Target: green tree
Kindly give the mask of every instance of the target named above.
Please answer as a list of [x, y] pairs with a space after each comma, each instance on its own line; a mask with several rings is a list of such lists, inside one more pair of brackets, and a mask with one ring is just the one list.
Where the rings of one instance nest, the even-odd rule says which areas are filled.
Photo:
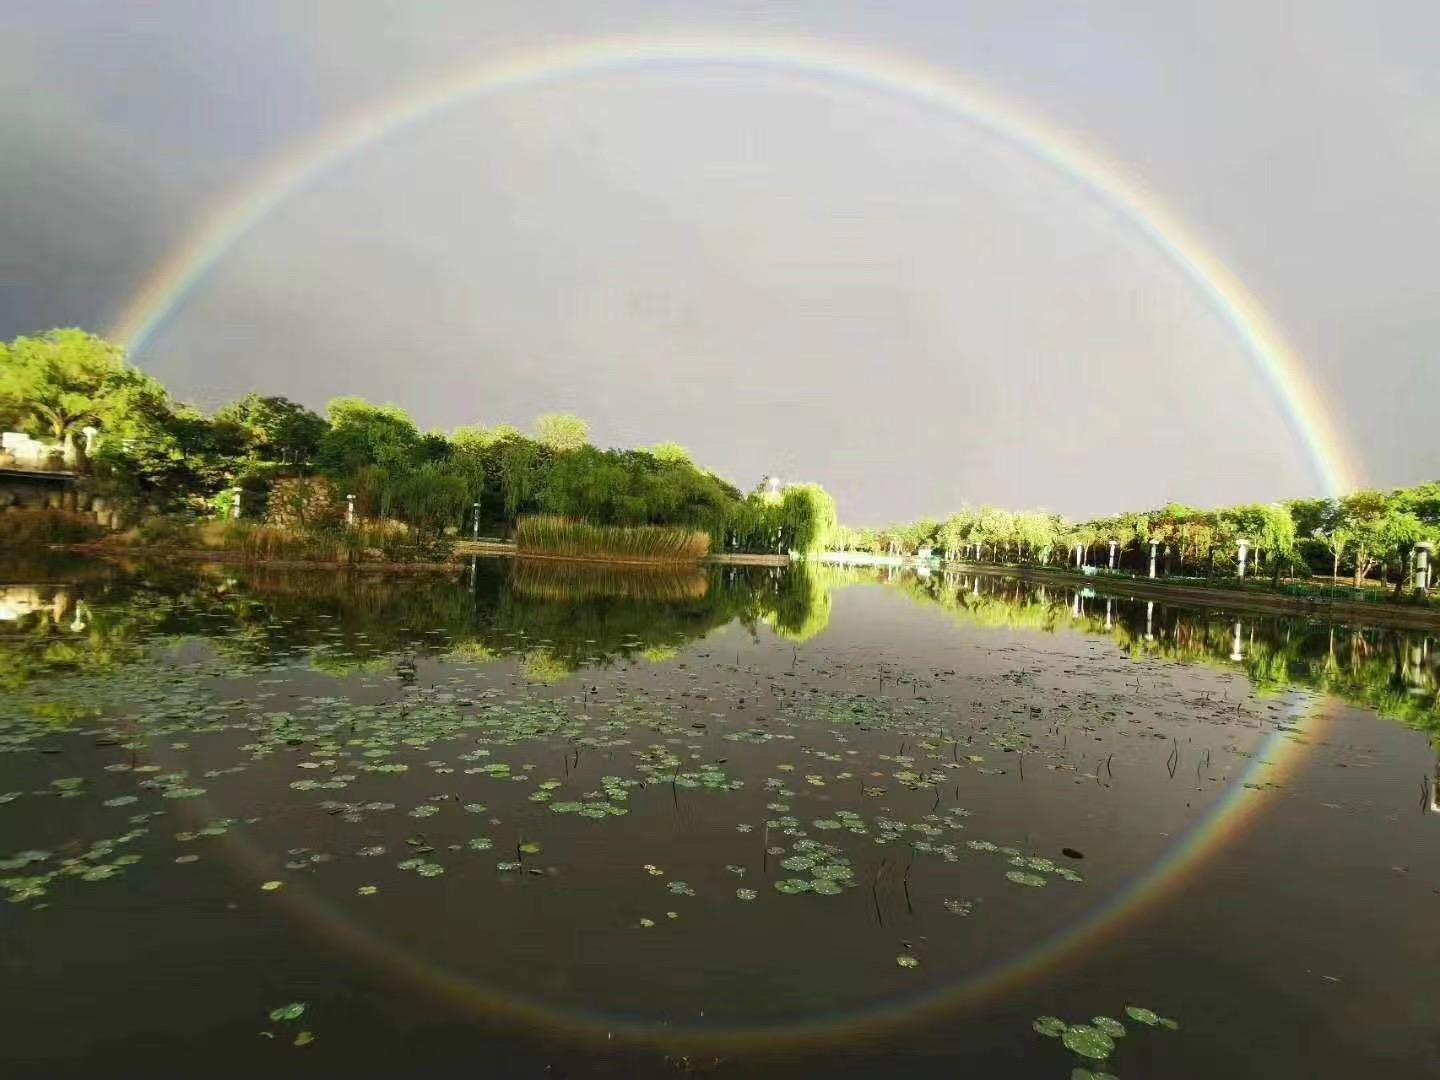
[[1389, 508], [1389, 500], [1383, 492], [1367, 491], [1356, 492], [1343, 498], [1340, 504], [1341, 519], [1353, 538], [1355, 553], [1355, 568], [1353, 584], [1358, 588], [1375, 562], [1373, 555], [1385, 540], [1379, 524]]
[[217, 422], [227, 422], [243, 428], [248, 434], [256, 456], [262, 460], [301, 465], [314, 459], [329, 428], [327, 421], [305, 407], [282, 396], [264, 396], [252, 393], [218, 410], [215, 418]]
[[327, 408], [330, 427], [320, 441], [316, 456], [316, 463], [320, 471], [336, 479], [346, 479], [365, 466], [378, 466], [393, 472], [403, 472], [417, 464], [421, 457], [422, 438], [415, 424], [406, 412], [394, 405], [376, 406], [356, 396], [332, 399]]
[[10, 416], [18, 418], [32, 433], [47, 435], [61, 443], [83, 450], [74, 437], [88, 425], [120, 437], [132, 437], [169, 413], [169, 396], [156, 380], [126, 365], [121, 347], [77, 328], [54, 329], [36, 337], [18, 337], [8, 345], [0, 344], [0, 398]]
[[588, 423], [576, 416], [565, 413], [553, 413], [540, 416], [535, 423], [536, 437], [540, 443], [555, 453], [564, 453], [580, 449], [588, 444], [590, 431]]
[[819, 484], [795, 484], [786, 488], [779, 506], [782, 545], [804, 557], [821, 551], [838, 523], [836, 504], [832, 498]]
[[655, 445], [650, 451], [658, 461], [669, 463], [680, 463], [689, 465], [693, 467], [695, 464], [693, 456], [687, 447], [675, 442], [663, 442]]
[[441, 462], [427, 462], [406, 473], [391, 479], [384, 492], [381, 511], [387, 516], [396, 516], [409, 523], [422, 534], [438, 536], [448, 527], [459, 527], [469, 503], [469, 490], [463, 478]]
[[1387, 560], [1393, 556], [1397, 571], [1395, 594], [1397, 598], [1402, 594], [1408, 582], [1408, 570], [1416, 545], [1427, 538], [1429, 532], [1424, 523], [1413, 513], [1392, 507], [1373, 526], [1371, 532], [1377, 553], [1383, 553]]

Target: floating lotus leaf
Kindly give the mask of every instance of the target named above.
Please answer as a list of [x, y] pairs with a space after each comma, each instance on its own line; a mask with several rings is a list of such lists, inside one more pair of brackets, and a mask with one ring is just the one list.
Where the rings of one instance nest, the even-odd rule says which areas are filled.
[[1126, 1030], [1120, 1022], [1112, 1018], [1104, 1016], [1096, 1016], [1091, 1021], [1092, 1026], [1105, 1033], [1113, 1039], [1125, 1036]]
[[1033, 1021], [1032, 1026], [1035, 1031], [1043, 1036], [1058, 1038], [1064, 1035], [1069, 1026], [1065, 1021], [1053, 1016], [1042, 1016]]
[[1073, 1052], [1097, 1060], [1105, 1060], [1115, 1048], [1114, 1040], [1104, 1032], [1092, 1025], [1075, 1025], [1068, 1028], [1062, 1037], [1064, 1045]]
[[1018, 885], [1029, 887], [1042, 887], [1046, 885], [1046, 879], [1039, 875], [1023, 871], [1010, 871], [1004, 876], [1010, 881]]

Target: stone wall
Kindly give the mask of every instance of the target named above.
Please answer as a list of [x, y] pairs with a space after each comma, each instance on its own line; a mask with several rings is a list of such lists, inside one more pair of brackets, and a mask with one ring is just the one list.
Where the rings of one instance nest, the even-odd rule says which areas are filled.
[[90, 513], [102, 527], [117, 529], [123, 524], [120, 509], [103, 497], [93, 494], [72, 479], [12, 474], [0, 477], [0, 513], [16, 510], [51, 509]]

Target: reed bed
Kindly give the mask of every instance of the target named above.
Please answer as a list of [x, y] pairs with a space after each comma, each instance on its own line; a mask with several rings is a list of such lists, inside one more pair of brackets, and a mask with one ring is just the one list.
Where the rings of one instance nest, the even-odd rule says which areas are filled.
[[534, 555], [583, 560], [668, 563], [699, 562], [709, 554], [710, 539], [707, 533], [678, 526], [603, 526], [552, 515], [536, 515], [519, 519], [515, 532], [516, 549], [519, 556]]

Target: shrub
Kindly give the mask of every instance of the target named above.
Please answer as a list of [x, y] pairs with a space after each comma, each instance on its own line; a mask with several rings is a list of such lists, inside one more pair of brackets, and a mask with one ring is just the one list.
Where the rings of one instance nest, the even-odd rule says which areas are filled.
[[519, 519], [515, 533], [517, 552], [579, 558], [602, 558], [665, 562], [700, 561], [709, 553], [710, 538], [705, 532], [670, 526], [600, 526], [556, 516], [538, 515]]

